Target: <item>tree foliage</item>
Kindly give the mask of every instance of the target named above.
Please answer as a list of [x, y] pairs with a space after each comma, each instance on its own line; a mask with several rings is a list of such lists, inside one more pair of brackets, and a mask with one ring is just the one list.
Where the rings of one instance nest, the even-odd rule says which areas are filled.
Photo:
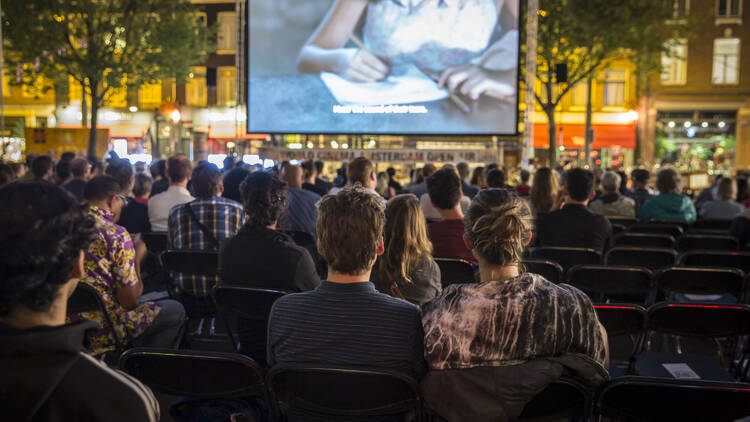
[[191, 65], [205, 61], [206, 54], [211, 51], [212, 30], [199, 21], [196, 7], [187, 0], [26, 0], [5, 2], [2, 22], [6, 50], [5, 59], [8, 72], [14, 74], [21, 68], [23, 83], [32, 85], [43, 77], [53, 81], [55, 86], [67, 86], [70, 76], [85, 89], [85, 95], [90, 96], [91, 110], [91, 133], [89, 141], [89, 156], [95, 155], [97, 110], [110, 92], [121, 87], [125, 78], [129, 87], [137, 87], [142, 84], [168, 78], [184, 80], [189, 73]]

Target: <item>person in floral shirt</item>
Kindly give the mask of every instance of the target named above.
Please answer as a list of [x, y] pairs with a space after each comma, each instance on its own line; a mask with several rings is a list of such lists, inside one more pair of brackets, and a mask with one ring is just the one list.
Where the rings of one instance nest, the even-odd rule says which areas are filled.
[[[89, 213], [94, 217], [97, 236], [85, 254], [84, 263], [85, 276], [83, 281], [95, 287], [101, 296], [119, 339], [134, 346], [175, 347], [185, 316], [185, 310], [179, 302], [173, 300], [139, 303], [143, 288], [141, 281], [139, 268], [146, 251], [145, 245], [141, 242], [134, 243], [129, 233], [122, 227], [116, 224], [126, 200], [116, 179], [109, 176], [99, 176], [89, 181], [84, 190], [84, 197], [89, 205]], [[116, 348], [115, 338], [105, 329], [101, 329], [91, 341], [91, 350], [95, 355]], [[107, 327], [100, 312], [87, 312], [80, 315], [98, 322], [103, 327]]]

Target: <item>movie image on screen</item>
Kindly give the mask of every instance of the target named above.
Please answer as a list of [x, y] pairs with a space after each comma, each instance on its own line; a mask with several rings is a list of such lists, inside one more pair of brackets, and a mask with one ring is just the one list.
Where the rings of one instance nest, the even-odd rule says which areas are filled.
[[519, 0], [254, 0], [248, 3], [248, 133], [322, 133], [516, 135], [518, 123]]

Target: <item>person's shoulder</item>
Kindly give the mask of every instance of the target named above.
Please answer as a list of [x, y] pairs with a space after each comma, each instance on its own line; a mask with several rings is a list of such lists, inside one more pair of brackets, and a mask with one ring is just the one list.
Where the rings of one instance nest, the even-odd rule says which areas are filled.
[[379, 302], [381, 306], [389, 311], [404, 315], [421, 316], [421, 309], [417, 305], [402, 299], [396, 298], [387, 294], [377, 291], [374, 294], [373, 302], [378, 303]]

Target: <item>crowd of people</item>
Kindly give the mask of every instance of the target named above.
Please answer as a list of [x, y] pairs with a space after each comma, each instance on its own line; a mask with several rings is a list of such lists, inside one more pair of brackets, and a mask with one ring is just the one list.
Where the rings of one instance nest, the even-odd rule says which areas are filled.
[[[157, 420], [159, 411], [149, 391], [137, 381], [90, 358], [116, 349], [119, 338], [128, 346], [179, 348], [187, 301], [209, 298], [214, 285], [223, 283], [296, 292], [276, 300], [268, 321], [267, 363], [315, 363], [372, 366], [397, 370], [421, 380], [426, 406], [448, 420], [483, 420], [499, 415], [511, 419], [520, 415], [524, 400], [501, 400], [518, 382], [549, 383], [562, 366], [590, 376], [583, 381], [594, 384], [606, 378], [609, 343], [589, 298], [576, 288], [525, 272], [520, 260], [530, 245], [584, 247], [605, 251], [613, 245], [612, 216], [649, 220], [746, 219], [733, 225], [738, 237], [750, 238], [750, 214], [737, 200], [737, 184], [732, 178], [720, 178], [693, 200], [682, 194], [680, 175], [669, 168], [657, 172], [653, 191], [650, 172], [638, 168], [628, 178], [623, 172], [577, 169], [560, 174], [547, 168], [521, 172], [514, 187], [498, 165], [473, 168], [464, 162], [437, 167], [427, 163], [403, 186], [392, 169], [379, 174], [371, 161], [361, 156], [346, 164], [332, 182], [323, 177], [323, 162], [283, 163], [269, 171], [228, 160], [223, 170], [208, 162], [193, 163], [181, 153], [152, 164], [150, 169], [113, 157], [104, 165], [67, 153], [57, 163], [42, 155], [29, 162], [30, 174], [24, 174], [25, 166], [0, 165], [0, 345], [0, 360], [13, 363], [0, 376], [5, 413], [27, 420], [58, 412], [76, 420], [122, 407], [123, 420]], [[218, 276], [171, 275], [182, 296], [155, 301], [143, 300], [143, 266], [148, 253], [142, 233], [165, 232], [169, 249], [215, 251], [219, 258]], [[478, 283], [443, 286], [435, 257], [467, 260], [478, 267]], [[65, 303], [80, 282], [92, 286], [102, 298], [108, 313], [67, 314]], [[313, 240], [312, 249], [294, 243], [293, 234], [300, 231]], [[111, 320], [116, 336], [103, 329], [105, 317]], [[463, 391], [470, 385], [474, 393], [470, 406]], [[81, 375], [98, 381], [75, 382]]]

